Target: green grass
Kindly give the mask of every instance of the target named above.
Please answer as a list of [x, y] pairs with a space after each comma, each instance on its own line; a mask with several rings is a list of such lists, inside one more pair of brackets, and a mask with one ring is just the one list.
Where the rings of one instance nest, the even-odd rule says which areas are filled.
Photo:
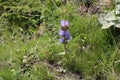
[[[49, 71], [45, 65], [41, 62], [44, 57], [45, 57], [47, 50], [47, 46], [50, 41], [46, 39], [49, 39], [45, 37], [43, 37], [43, 38], [35, 40], [34, 39], [32, 40], [28, 40], [25, 42], [23, 42], [19, 39], [21, 38], [15, 38], [18, 39], [14, 41], [10, 40], [7, 42], [8, 41], [3, 41], [3, 43], [1, 43], [0, 54], [1, 52], [0, 61], [0, 74], [1, 80], [3, 77], [3, 80], [29, 80], [27, 79], [32, 80], [40, 80], [38, 79], [45, 80], [52, 80], [53, 78], [52, 76], [53, 74], [48, 73]], [[23, 56], [26, 54], [32, 54], [32, 53], [39, 56], [41, 61], [36, 65], [34, 66], [36, 67], [31, 68], [30, 71], [25, 72], [27, 73], [22, 74], [20, 73], [23, 62]], [[30, 76], [30, 77], [28, 76], [29, 74]]]
[[[57, 63], [61, 62], [62, 67], [68, 71], [66, 72], [78, 73], [82, 74], [82, 78], [86, 80], [92, 79], [96, 79], [105, 80], [106, 77], [109, 80], [115, 80], [120, 79], [119, 77], [120, 73], [120, 69], [119, 67], [120, 63], [114, 63], [120, 59], [119, 54], [119, 50], [113, 42], [113, 40], [108, 30], [102, 30], [100, 25], [97, 20], [96, 15], [87, 15], [83, 16], [79, 15], [74, 12], [75, 7], [71, 7], [70, 3], [66, 5], [56, 9], [53, 13], [53, 14], [49, 21], [42, 25], [48, 24], [48, 29], [45, 28], [45, 33], [44, 31], [43, 35], [38, 38], [27, 39], [31, 36], [29, 35], [25, 35], [16, 30], [13, 35], [7, 31], [8, 30], [1, 32], [2, 36], [0, 36], [0, 39], [4, 39], [0, 41], [0, 80], [55, 80], [54, 76], [55, 76], [56, 73], [49, 70], [49, 69], [44, 63], [44, 61], [53, 61]], [[60, 27], [59, 23], [61, 19], [68, 19], [70, 24], [69, 28], [72, 38], [67, 45], [68, 60], [66, 61], [64, 55], [60, 55], [61, 52], [64, 52], [63, 44], [58, 43], [59, 36], [58, 35], [58, 31]], [[25, 73], [21, 73], [21, 68], [23, 65], [23, 57], [29, 54], [30, 56], [33, 55], [38, 56], [40, 60], [41, 61], [36, 64], [32, 65], [29, 66], [31, 66]], [[60, 12], [63, 8], [67, 11], [65, 12]], [[58, 19], [53, 17], [58, 16]], [[55, 30], [50, 31], [51, 28]], [[28, 68], [28, 67], [25, 66], [24, 68]], [[119, 45], [119, 42], [116, 43]], [[31, 58], [32, 62], [33, 58]], [[34, 33], [33, 36], [35, 36]]]

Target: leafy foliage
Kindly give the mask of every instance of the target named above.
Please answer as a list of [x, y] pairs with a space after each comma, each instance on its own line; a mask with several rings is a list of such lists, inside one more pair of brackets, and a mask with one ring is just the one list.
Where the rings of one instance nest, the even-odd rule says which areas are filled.
[[0, 1], [0, 6], [1, 10], [0, 15], [1, 16], [0, 19], [2, 20], [1, 22], [2, 24], [3, 20], [6, 22], [8, 27], [12, 27], [15, 26], [13, 27], [17, 26], [23, 28], [25, 30], [31, 27], [35, 28], [39, 27], [39, 26], [43, 21], [46, 22], [52, 14], [52, 11], [57, 7], [53, 6], [54, 4], [55, 3], [50, 0], [44, 1], [35, 0], [37, 1], [31, 0], [25, 0], [27, 1], [21, 0], [14, 1], [8, 0], [10, 1]]
[[103, 25], [102, 29], [106, 29], [111, 27], [112, 26], [116, 26], [114, 27], [120, 28], [120, 23], [119, 25], [120, 21], [120, 4], [116, 4], [115, 10], [109, 11], [111, 12], [107, 13], [103, 14], [105, 13], [98, 15], [98, 19], [101, 24]]

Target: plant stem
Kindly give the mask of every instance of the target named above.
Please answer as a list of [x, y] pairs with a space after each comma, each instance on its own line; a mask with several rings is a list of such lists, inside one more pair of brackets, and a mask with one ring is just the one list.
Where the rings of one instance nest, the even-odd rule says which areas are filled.
[[67, 51], [67, 43], [64, 43], [64, 48], [65, 54], [66, 62], [68, 65], [69, 59]]
[[116, 48], [118, 48], [116, 41], [114, 38], [114, 37], [110, 29], [109, 28], [109, 32], [114, 44], [115, 44]]
[[67, 60], [67, 50], [66, 43], [64, 43], [64, 46], [65, 56]]

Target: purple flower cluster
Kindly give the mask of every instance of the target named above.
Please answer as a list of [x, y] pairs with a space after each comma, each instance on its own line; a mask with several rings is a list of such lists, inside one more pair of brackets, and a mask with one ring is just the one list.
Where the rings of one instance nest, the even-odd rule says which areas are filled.
[[68, 29], [68, 23], [69, 25], [68, 20], [64, 21], [66, 20], [61, 20], [60, 24], [61, 22], [61, 28], [58, 33], [61, 37], [59, 40], [61, 43], [67, 43], [68, 40], [70, 40], [70, 33]]

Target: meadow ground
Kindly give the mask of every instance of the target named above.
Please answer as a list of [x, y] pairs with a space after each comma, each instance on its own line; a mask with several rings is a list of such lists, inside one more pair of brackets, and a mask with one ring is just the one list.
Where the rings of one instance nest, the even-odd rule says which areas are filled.
[[[53, 11], [53, 14], [51, 18], [45, 24], [49, 24], [48, 25], [47, 29], [44, 24], [42, 26], [41, 24], [40, 29], [36, 30], [30, 29], [30, 32], [31, 30], [33, 34], [25, 34], [25, 35], [21, 32], [21, 28], [16, 29], [11, 33], [5, 28], [6, 29], [1, 29], [0, 38], [0, 80], [57, 80], [109, 80], [119, 80], [120, 78], [120, 66], [119, 68], [120, 62], [120, 53], [119, 46], [120, 48], [119, 38], [114, 36], [113, 32], [112, 32], [111, 28], [105, 30], [101, 29], [101, 26], [97, 19], [97, 18], [96, 14], [92, 15], [87, 14], [83, 15], [80, 15], [74, 11], [76, 7], [73, 7], [73, 5], [68, 4], [64, 7], [60, 7]], [[59, 37], [58, 32], [60, 28], [60, 20], [63, 19], [67, 19], [69, 22], [69, 26], [70, 34], [73, 38], [68, 42], [66, 50], [67, 54], [67, 58], [66, 59], [66, 54], [64, 54], [64, 45], [58, 41]], [[40, 30], [41, 33], [38, 38], [37, 34]], [[59, 16], [59, 18], [54, 19], [55, 15]]]

